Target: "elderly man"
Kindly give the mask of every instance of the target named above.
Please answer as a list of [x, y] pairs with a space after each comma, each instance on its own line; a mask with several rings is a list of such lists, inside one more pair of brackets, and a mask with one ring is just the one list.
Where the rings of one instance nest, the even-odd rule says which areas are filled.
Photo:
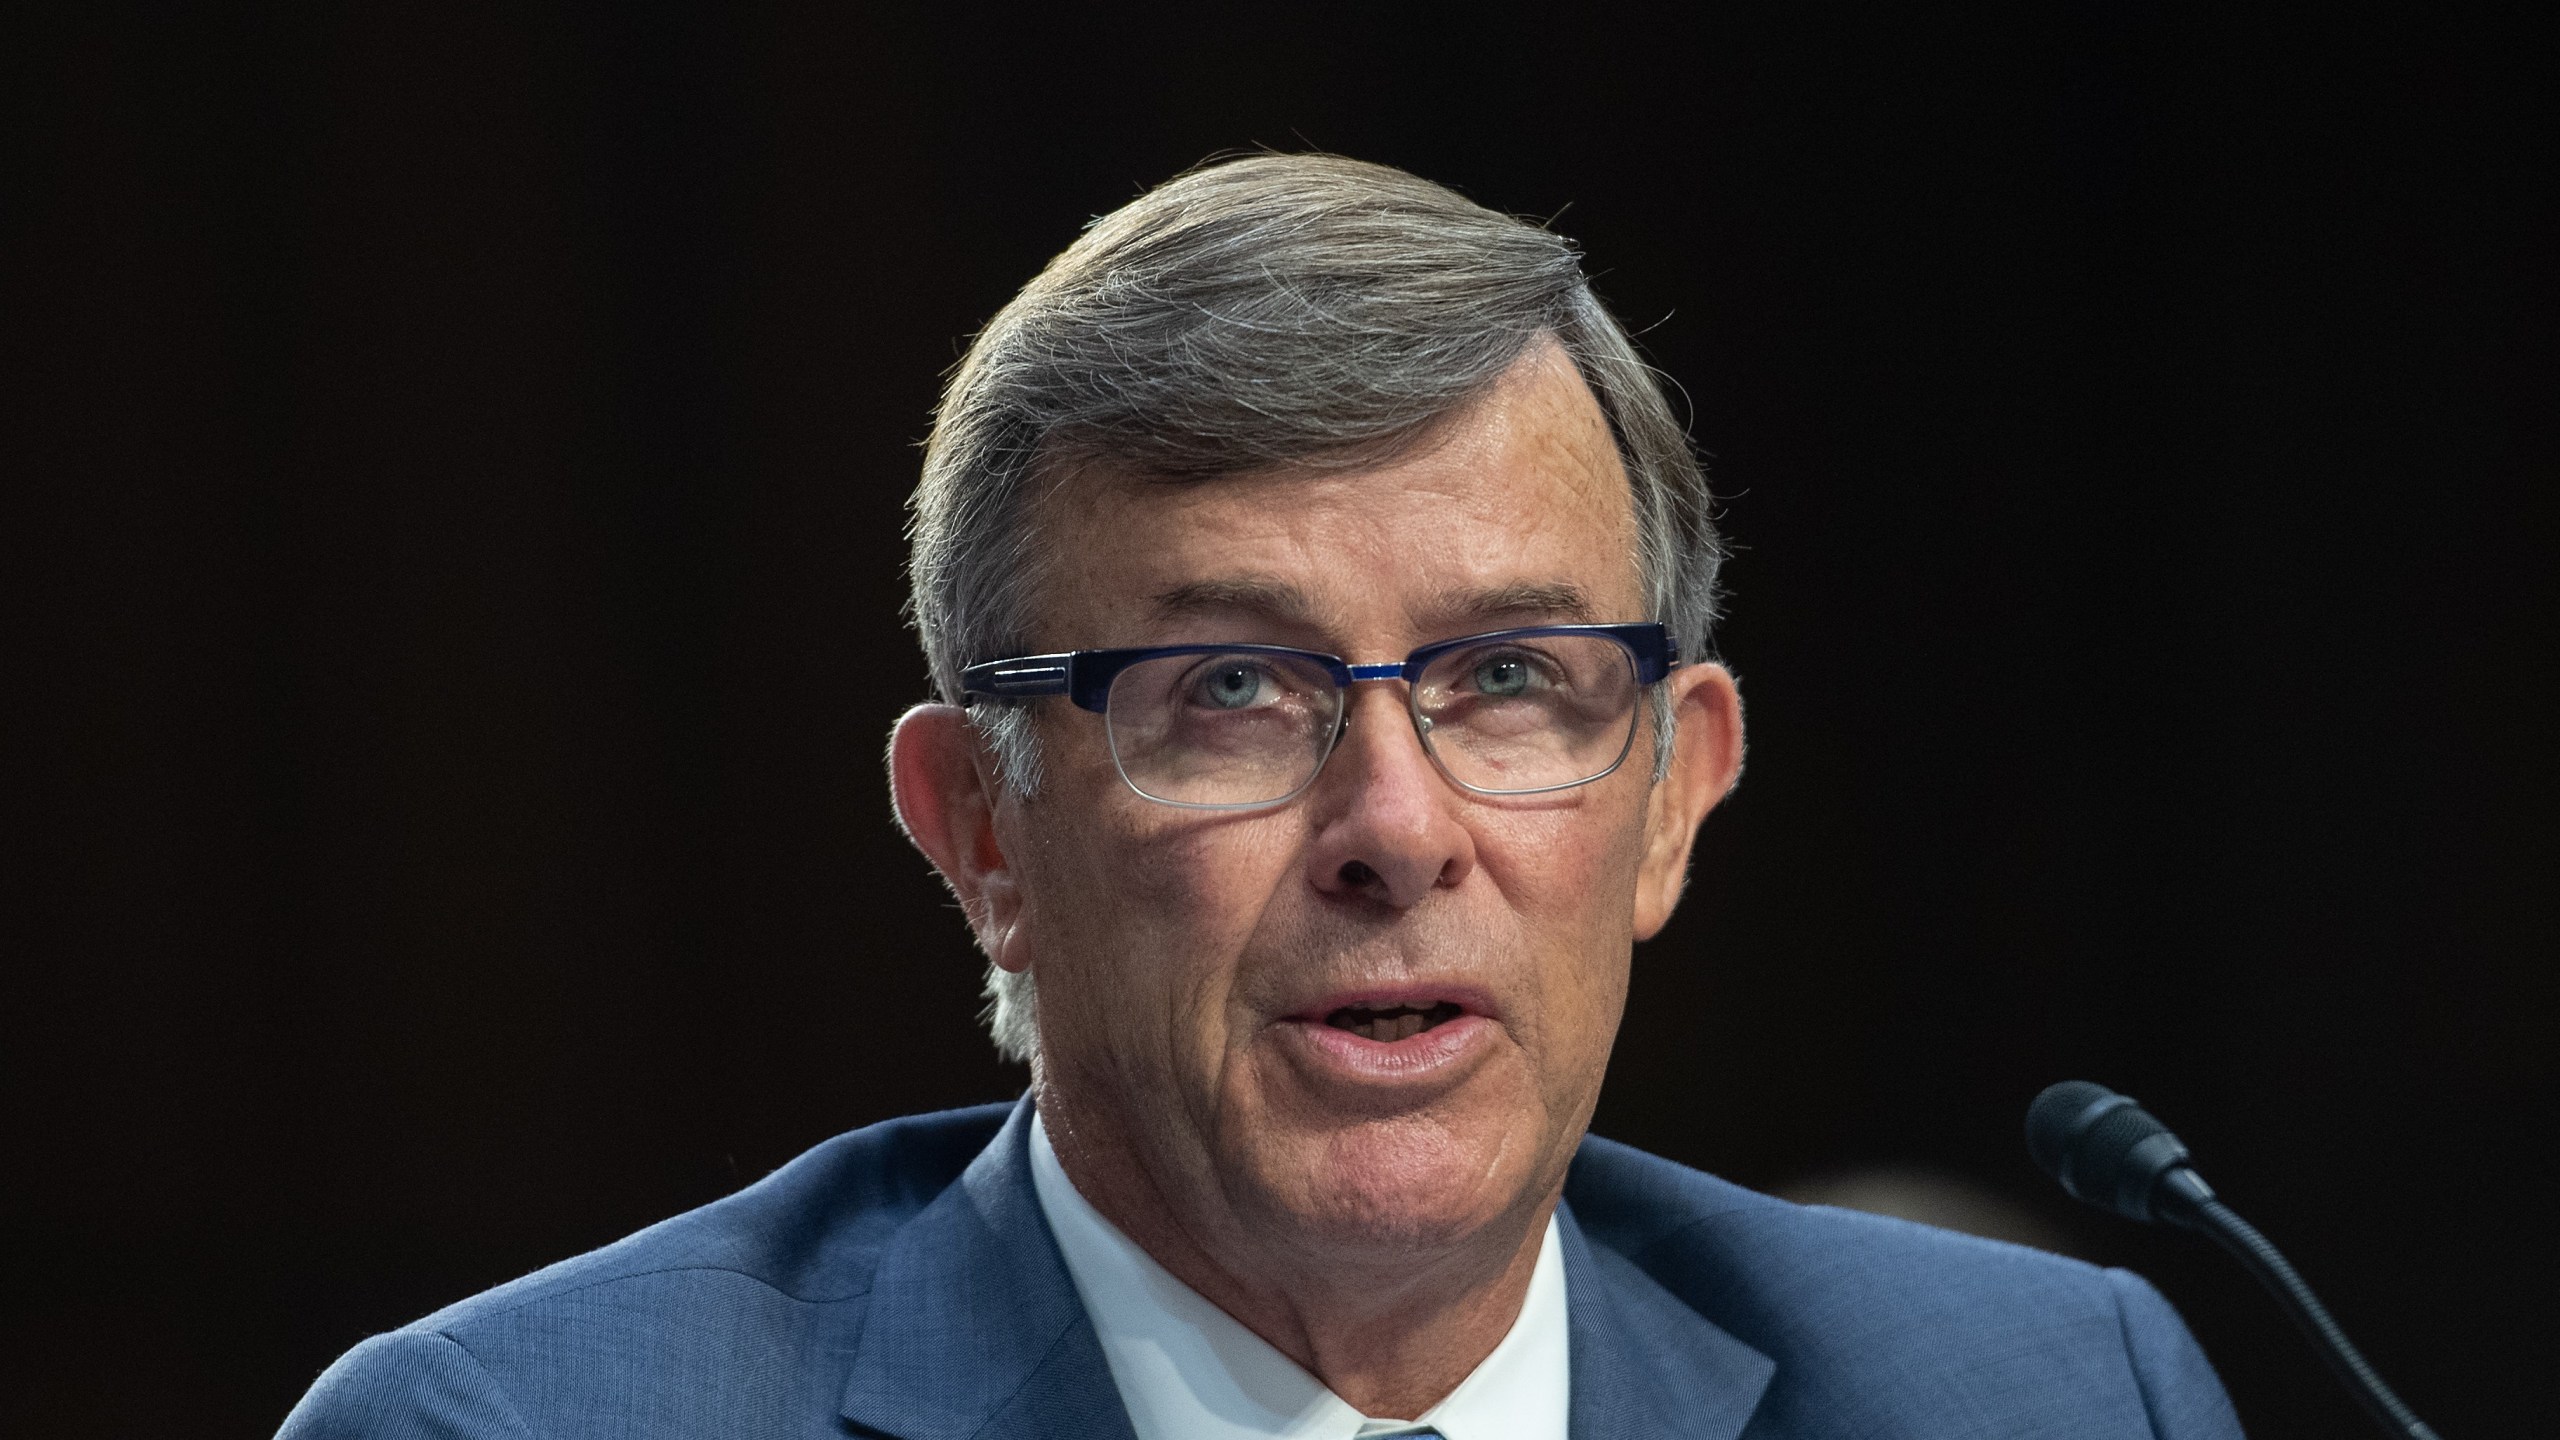
[[957, 896], [987, 957], [996, 1042], [1033, 1066], [1021, 1103], [898, 1121], [841, 1137], [734, 1197], [364, 1343], [321, 1379], [287, 1434], [559, 1436], [1266, 1437], [2224, 1437], [2238, 1430], [2208, 1365], [2159, 1295], [2133, 1276], [1901, 1223], [1784, 1204], [1586, 1135], [1626, 994], [1632, 946], [1667, 923], [1699, 824], [1735, 781], [1743, 746], [1734, 680], [1706, 656], [1720, 546], [1686, 435], [1565, 241], [1402, 173], [1331, 158], [1262, 156], [1193, 172], [1094, 224], [985, 329], [948, 385], [915, 501], [914, 612], [942, 702], [906, 714], [890, 747], [897, 814]]

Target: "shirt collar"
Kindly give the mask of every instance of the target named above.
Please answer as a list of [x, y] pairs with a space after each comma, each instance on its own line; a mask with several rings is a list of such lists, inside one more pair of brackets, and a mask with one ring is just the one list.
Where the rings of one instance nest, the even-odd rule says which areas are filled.
[[[1352, 1440], [1370, 1421], [1289, 1358], [1172, 1275], [1095, 1209], [1068, 1178], [1035, 1111], [1030, 1146], [1035, 1194], [1098, 1338], [1138, 1440]], [[1452, 1393], [1417, 1420], [1435, 1427], [1449, 1440], [1565, 1440], [1570, 1372], [1564, 1265], [1555, 1220], [1550, 1217], [1520, 1314], [1502, 1341]]]

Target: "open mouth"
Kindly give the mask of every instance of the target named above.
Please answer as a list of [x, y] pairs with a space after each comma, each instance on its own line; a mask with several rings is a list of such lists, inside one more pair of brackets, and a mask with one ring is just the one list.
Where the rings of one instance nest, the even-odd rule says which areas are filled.
[[1325, 1016], [1325, 1024], [1373, 1041], [1391, 1043], [1406, 1039], [1458, 1018], [1465, 1011], [1458, 1003], [1444, 1001], [1425, 1005], [1349, 1005], [1334, 1010]]

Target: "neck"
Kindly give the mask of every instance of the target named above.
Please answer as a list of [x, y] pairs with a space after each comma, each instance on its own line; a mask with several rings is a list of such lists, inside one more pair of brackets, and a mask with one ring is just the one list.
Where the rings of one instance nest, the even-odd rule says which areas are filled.
[[1037, 1101], [1062, 1169], [1089, 1203], [1166, 1270], [1317, 1378], [1341, 1399], [1368, 1416], [1418, 1418], [1457, 1388], [1504, 1339], [1522, 1309], [1557, 1196], [1556, 1188], [1456, 1240], [1433, 1244], [1399, 1243], [1338, 1234], [1311, 1236], [1215, 1202], [1176, 1205], [1121, 1136], [1102, 1134], [1044, 1085]]

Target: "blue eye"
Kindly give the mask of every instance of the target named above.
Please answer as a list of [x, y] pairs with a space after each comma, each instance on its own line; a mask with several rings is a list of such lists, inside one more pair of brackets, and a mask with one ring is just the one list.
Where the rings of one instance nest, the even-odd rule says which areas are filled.
[[1264, 694], [1266, 675], [1259, 667], [1237, 663], [1219, 665], [1199, 677], [1197, 689], [1201, 699], [1211, 707], [1230, 710], [1245, 708], [1257, 702]]
[[1529, 665], [1518, 656], [1498, 656], [1485, 659], [1475, 666], [1471, 677], [1474, 689], [1479, 693], [1494, 698], [1514, 698], [1527, 693], [1534, 683], [1534, 676]]

